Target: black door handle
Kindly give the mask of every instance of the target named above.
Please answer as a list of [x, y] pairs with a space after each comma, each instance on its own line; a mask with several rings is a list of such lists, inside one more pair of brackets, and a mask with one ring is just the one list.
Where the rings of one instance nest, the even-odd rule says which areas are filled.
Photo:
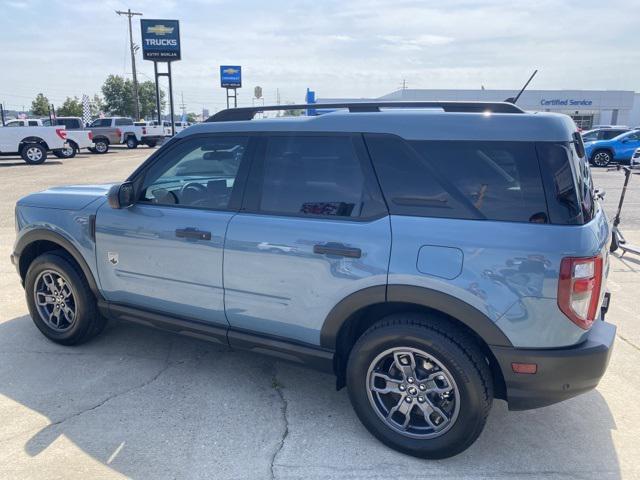
[[194, 228], [186, 228], [184, 229], [176, 229], [175, 232], [176, 237], [181, 238], [187, 238], [201, 240], [211, 240], [211, 232], [198, 230]]
[[351, 258], [360, 258], [362, 255], [361, 249], [357, 248], [349, 247], [339, 243], [334, 243], [330, 243], [314, 245], [313, 252], [317, 254], [328, 255], [341, 256]]

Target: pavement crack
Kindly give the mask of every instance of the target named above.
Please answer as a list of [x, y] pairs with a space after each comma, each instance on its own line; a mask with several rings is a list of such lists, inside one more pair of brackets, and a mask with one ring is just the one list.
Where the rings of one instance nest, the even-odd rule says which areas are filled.
[[283, 432], [277, 447], [272, 455], [270, 463], [270, 474], [272, 480], [276, 478], [274, 469], [276, 460], [283, 448], [289, 433], [288, 406], [288, 403], [282, 390], [283, 386], [277, 379], [277, 366], [274, 364], [274, 372], [272, 378], [272, 385], [280, 399], [281, 403], [281, 414], [284, 427]]
[[631, 341], [620, 334], [617, 334], [616, 336], [629, 345], [638, 351], [640, 351], [640, 346], [637, 345]]

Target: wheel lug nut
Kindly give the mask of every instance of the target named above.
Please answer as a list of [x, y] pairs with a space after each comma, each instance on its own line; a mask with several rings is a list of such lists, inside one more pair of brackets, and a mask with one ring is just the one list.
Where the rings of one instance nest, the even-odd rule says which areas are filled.
[[425, 401], [424, 397], [420, 396], [417, 398], [418, 402], [423, 403]]
[[412, 398], [410, 397], [406, 397], [405, 400], [407, 403], [411, 403], [412, 402]]
[[426, 386], [424, 384], [420, 384], [419, 387], [419, 388], [421, 391], [425, 391], [426, 390]]
[[405, 391], [406, 388], [405, 385], [401, 384], [399, 387], [400, 392], [401, 391]]
[[411, 377], [410, 376], [407, 380], [408, 383], [414, 383], [414, 379]]

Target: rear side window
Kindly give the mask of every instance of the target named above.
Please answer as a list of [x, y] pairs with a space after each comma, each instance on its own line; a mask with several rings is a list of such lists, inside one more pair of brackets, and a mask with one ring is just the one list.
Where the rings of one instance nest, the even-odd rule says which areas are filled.
[[131, 119], [123, 118], [117, 118], [115, 121], [115, 125], [118, 126], [128, 126], [133, 125], [133, 121]]
[[364, 207], [369, 203], [370, 196], [363, 170], [351, 137], [347, 136], [299, 136], [275, 136], [268, 138], [265, 152], [260, 167], [262, 174], [259, 189], [258, 210], [266, 213], [303, 216], [342, 217], [354, 218], [364, 216], [368, 213]]
[[628, 130], [604, 130], [600, 132], [602, 133], [600, 138], [604, 140], [608, 140], [613, 138], [626, 132]]
[[593, 216], [595, 205], [590, 171], [586, 161], [578, 156], [572, 144], [566, 143], [538, 143], [536, 146], [542, 172], [551, 224], [582, 224], [590, 221]]
[[368, 135], [367, 144], [391, 212], [395, 214], [470, 219], [543, 223], [548, 221], [543, 187], [534, 144], [525, 142], [430, 141], [419, 141], [407, 142], [397, 137], [378, 135]]

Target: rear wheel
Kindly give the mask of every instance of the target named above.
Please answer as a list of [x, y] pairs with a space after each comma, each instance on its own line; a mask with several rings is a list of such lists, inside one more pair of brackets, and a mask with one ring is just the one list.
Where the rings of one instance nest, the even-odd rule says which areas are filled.
[[432, 319], [416, 314], [401, 314], [388, 317], [366, 331], [352, 349], [347, 366], [347, 383], [352, 404], [360, 420], [371, 433], [388, 446], [404, 453], [424, 458], [438, 459], [453, 456], [468, 448], [482, 432], [492, 403], [493, 391], [490, 371], [482, 353], [473, 340], [465, 333], [436, 318]]
[[109, 144], [107, 140], [105, 139], [96, 139], [98, 140], [94, 140], [94, 146], [93, 150], [98, 154], [103, 154], [108, 152], [109, 148]]
[[28, 164], [33, 165], [40, 164], [44, 163], [47, 157], [47, 151], [42, 145], [34, 143], [25, 144], [21, 150], [21, 156], [24, 161]]
[[127, 148], [132, 149], [133, 149], [137, 148], [138, 144], [138, 142], [136, 138], [132, 136], [129, 136], [126, 140], [126, 144]]
[[593, 165], [600, 167], [605, 167], [609, 165], [613, 159], [613, 158], [610, 152], [605, 150], [598, 150], [593, 154], [592, 161]]
[[153, 148], [157, 146], [157, 142], [155, 141], [150, 141], [146, 143], [149, 148]]
[[100, 315], [97, 309], [96, 300], [83, 274], [63, 250], [41, 254], [30, 265], [25, 278], [25, 294], [31, 316], [38, 329], [50, 340], [65, 345], [73, 345], [83, 343], [101, 332], [106, 324], [106, 319]]

